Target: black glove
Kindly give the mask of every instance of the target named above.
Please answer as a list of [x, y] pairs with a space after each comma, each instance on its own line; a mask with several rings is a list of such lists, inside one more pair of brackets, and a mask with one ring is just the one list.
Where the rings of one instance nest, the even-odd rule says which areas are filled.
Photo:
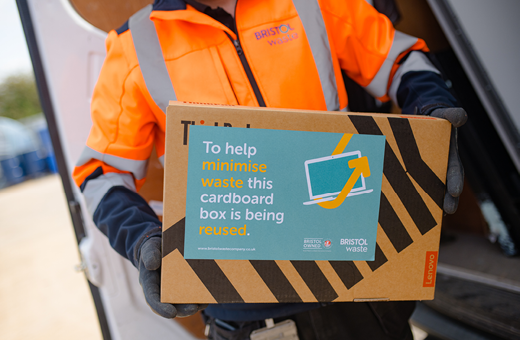
[[452, 125], [450, 145], [446, 183], [447, 188], [444, 200], [443, 207], [444, 211], [448, 214], [453, 214], [457, 209], [459, 201], [459, 197], [462, 193], [464, 181], [464, 173], [463, 166], [459, 158], [457, 138], [458, 134], [457, 128], [465, 124], [467, 120], [467, 114], [463, 108], [439, 108], [434, 110], [430, 114], [430, 116], [448, 120]]
[[176, 304], [160, 303], [160, 278], [161, 252], [161, 237], [155, 236], [144, 241], [140, 249], [140, 254], [138, 263], [139, 277], [139, 281], [143, 289], [146, 301], [152, 311], [161, 316], [167, 318], [184, 317], [192, 315], [201, 310], [207, 307], [207, 305], [185, 304]]

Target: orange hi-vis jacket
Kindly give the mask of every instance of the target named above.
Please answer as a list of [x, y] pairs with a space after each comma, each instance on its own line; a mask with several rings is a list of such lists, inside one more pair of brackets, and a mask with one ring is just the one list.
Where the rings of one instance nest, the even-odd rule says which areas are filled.
[[[341, 70], [377, 98], [396, 102], [395, 95], [401, 76], [408, 71], [423, 70], [438, 72], [421, 53], [409, 51], [428, 49], [423, 41], [394, 30], [390, 21], [363, 0], [241, 0], [237, 2], [235, 16], [237, 34], [219, 22], [179, 0], [163, 0], [138, 12], [129, 20], [128, 29], [110, 32], [107, 39], [107, 56], [94, 92], [92, 102], [92, 129], [73, 175], [78, 187], [98, 168], [102, 168], [103, 175], [87, 183], [83, 192], [92, 215], [105, 194], [114, 186], [123, 186], [135, 191], [144, 183], [148, 160], [154, 146], [163, 161], [165, 134], [165, 111], [169, 100], [190, 101], [237, 105], [324, 110], [346, 110], [348, 102]], [[400, 65], [401, 58], [408, 54], [406, 61]]]

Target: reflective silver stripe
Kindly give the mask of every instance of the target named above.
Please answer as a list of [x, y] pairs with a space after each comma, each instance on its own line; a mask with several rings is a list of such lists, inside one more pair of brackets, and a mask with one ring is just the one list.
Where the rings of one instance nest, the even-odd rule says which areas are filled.
[[147, 172], [148, 160], [134, 160], [101, 153], [90, 148], [86, 146], [81, 155], [76, 165], [77, 166], [81, 166], [87, 163], [91, 159], [96, 159], [101, 161], [120, 170], [125, 171], [131, 172], [135, 178], [139, 180], [145, 178]]
[[102, 175], [94, 179], [88, 181], [83, 192], [87, 206], [88, 211], [90, 212], [91, 216], [93, 216], [96, 209], [103, 198], [110, 188], [117, 186], [123, 186], [135, 192], [136, 190], [133, 178], [130, 174], [108, 173], [109, 174]]
[[165, 155], [162, 156], [158, 158], [160, 162], [164, 169], [164, 161]]
[[133, 15], [129, 20], [129, 26], [142, 74], [148, 90], [151, 96], [159, 108], [165, 112], [170, 100], [177, 100], [177, 98], [167, 70], [162, 51], [155, 27], [149, 17], [152, 10], [152, 5], [149, 5], [144, 8]]
[[393, 102], [397, 105], [397, 91], [401, 82], [402, 76], [408, 72], [413, 71], [429, 71], [434, 72], [440, 74], [439, 70], [438, 70], [422, 52], [416, 51], [412, 51], [404, 63], [400, 65], [393, 78], [392, 83], [389, 89], [388, 93]]
[[408, 35], [396, 30], [392, 46], [383, 64], [372, 81], [365, 89], [373, 96], [377, 98], [384, 96], [386, 93], [391, 70], [398, 56], [403, 52], [407, 50], [417, 42], [417, 38]]
[[336, 111], [340, 109], [339, 104], [339, 100], [336, 80], [328, 37], [323, 17], [317, 0], [292, 0], [297, 11], [307, 36], [318, 72], [328, 112], [329, 111]]

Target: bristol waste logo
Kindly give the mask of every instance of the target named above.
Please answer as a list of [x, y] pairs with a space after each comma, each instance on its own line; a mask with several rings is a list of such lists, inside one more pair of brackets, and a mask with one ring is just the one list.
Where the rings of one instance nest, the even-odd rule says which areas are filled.
[[299, 38], [298, 32], [296, 32], [294, 28], [289, 24], [281, 24], [281, 25], [268, 28], [267, 29], [258, 31], [254, 33], [257, 41], [260, 40], [266, 39], [270, 46], [274, 46], [279, 45], [293, 41]]

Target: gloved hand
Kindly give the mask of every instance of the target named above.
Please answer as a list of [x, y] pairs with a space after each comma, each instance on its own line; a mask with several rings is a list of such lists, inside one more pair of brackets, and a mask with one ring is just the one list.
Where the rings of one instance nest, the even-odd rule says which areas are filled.
[[176, 304], [160, 303], [160, 278], [161, 252], [161, 238], [156, 236], [150, 238], [143, 242], [141, 247], [138, 267], [139, 273], [139, 281], [143, 289], [146, 301], [153, 312], [165, 318], [186, 317], [192, 315], [201, 310], [207, 307], [207, 305], [187, 304]]
[[464, 179], [464, 173], [463, 166], [459, 158], [457, 138], [458, 134], [457, 128], [465, 124], [467, 120], [467, 114], [463, 108], [439, 108], [434, 110], [430, 114], [430, 116], [448, 120], [452, 125], [450, 145], [446, 183], [447, 189], [445, 195], [443, 206], [444, 211], [449, 214], [453, 214], [457, 210], [459, 199], [463, 189]]

